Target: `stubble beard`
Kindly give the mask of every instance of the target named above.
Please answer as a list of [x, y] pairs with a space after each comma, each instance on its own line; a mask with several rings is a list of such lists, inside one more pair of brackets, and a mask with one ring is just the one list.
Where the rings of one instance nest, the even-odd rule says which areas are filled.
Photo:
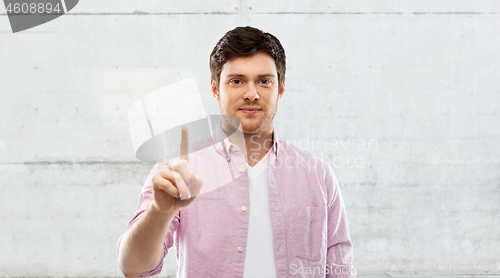
[[[225, 122], [229, 124], [233, 130], [239, 129], [244, 135], [259, 135], [264, 131], [268, 129], [272, 130], [272, 124], [277, 111], [278, 101], [277, 99], [274, 107], [274, 111], [271, 111], [272, 115], [269, 114], [270, 111], [264, 107], [260, 113], [264, 113], [263, 114], [258, 122], [252, 123], [249, 125], [245, 123], [245, 119], [237, 116], [239, 110], [237, 110], [233, 113], [227, 113], [227, 111], [221, 107], [220, 108], [222, 115], [230, 115], [229, 120], [233, 117], [238, 119], [239, 123], [230, 120]], [[253, 118], [251, 121], [254, 122]]]
[[274, 111], [269, 111], [268, 109], [264, 109], [260, 112], [264, 113], [259, 120], [259, 121], [250, 125], [244, 125], [244, 118], [242, 122], [240, 118], [240, 120], [243, 130], [244, 135], [250, 136], [253, 135], [261, 135], [261, 133], [271, 130], [272, 131], [273, 120], [276, 114], [277, 110], [277, 104], [276, 102], [276, 107], [274, 107]]

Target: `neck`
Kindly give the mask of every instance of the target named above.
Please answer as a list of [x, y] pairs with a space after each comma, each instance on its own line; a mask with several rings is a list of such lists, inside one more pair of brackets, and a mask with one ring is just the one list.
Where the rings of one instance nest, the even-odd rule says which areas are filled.
[[273, 133], [272, 124], [269, 129], [265, 130], [255, 133], [246, 133], [239, 129], [233, 132], [230, 132], [235, 129], [228, 126], [227, 123], [223, 123], [222, 128], [226, 134], [231, 134], [229, 137], [230, 142], [234, 144], [242, 151], [249, 166], [253, 167], [266, 155], [269, 150], [273, 145]]

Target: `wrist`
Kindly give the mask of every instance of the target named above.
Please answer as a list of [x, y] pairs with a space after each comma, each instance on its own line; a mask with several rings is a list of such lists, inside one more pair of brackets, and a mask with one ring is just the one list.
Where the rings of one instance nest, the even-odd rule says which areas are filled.
[[156, 216], [172, 218], [178, 213], [179, 209], [165, 210], [161, 210], [156, 203], [156, 202], [152, 201], [149, 207], [149, 209], [150, 213]]

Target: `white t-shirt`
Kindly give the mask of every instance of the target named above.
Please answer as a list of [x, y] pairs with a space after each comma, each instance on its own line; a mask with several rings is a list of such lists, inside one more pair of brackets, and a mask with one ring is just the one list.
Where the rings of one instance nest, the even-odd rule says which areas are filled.
[[276, 268], [274, 252], [272, 223], [271, 221], [268, 184], [269, 168], [270, 154], [271, 148], [263, 159], [257, 163], [254, 167], [250, 167], [247, 163], [247, 168], [249, 179], [249, 223], [245, 259], [245, 264], [243, 278], [276, 278]]

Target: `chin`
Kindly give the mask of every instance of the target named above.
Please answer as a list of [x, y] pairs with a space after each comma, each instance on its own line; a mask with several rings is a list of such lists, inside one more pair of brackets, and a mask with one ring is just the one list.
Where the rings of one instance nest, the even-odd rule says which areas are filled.
[[262, 126], [253, 124], [249, 125], [242, 124], [242, 129], [244, 133], [257, 133], [260, 129], [261, 127]]

